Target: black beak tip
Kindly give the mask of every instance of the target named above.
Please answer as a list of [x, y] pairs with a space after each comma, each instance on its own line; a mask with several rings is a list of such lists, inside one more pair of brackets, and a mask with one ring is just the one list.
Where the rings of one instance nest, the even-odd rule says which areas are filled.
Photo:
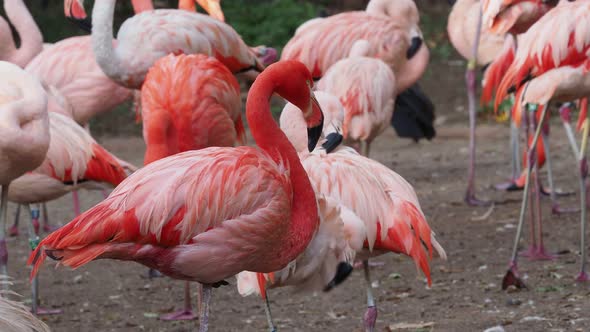
[[315, 148], [320, 137], [323, 129], [324, 119], [323, 112], [321, 115], [321, 119], [320, 123], [316, 126], [307, 129], [308, 133], [308, 148], [309, 152], [312, 152]]
[[352, 272], [354, 267], [350, 264], [346, 262], [340, 262], [337, 267], [336, 273], [334, 277], [324, 288], [324, 292], [327, 292], [331, 290], [338, 285], [345, 281]]
[[423, 42], [421, 37], [413, 37], [411, 41], [411, 44], [407, 51], [407, 59], [411, 59], [419, 50], [422, 45]]
[[342, 143], [343, 139], [343, 137], [340, 133], [334, 132], [326, 136], [326, 140], [322, 145], [322, 147], [326, 150], [326, 154], [331, 152]]

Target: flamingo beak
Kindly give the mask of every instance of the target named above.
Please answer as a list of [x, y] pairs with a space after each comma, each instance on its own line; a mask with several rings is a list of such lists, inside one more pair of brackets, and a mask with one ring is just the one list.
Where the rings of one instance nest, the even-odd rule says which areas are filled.
[[223, 22], [225, 21], [224, 15], [220, 5], [220, 0], [196, 0], [203, 9], [209, 13], [209, 15]]
[[82, 20], [86, 18], [87, 16], [86, 12], [85, 12], [83, 4], [83, 0], [65, 0], [64, 3], [64, 8], [65, 16], [69, 18], [73, 18], [78, 20]]
[[407, 59], [411, 59], [419, 50], [422, 45], [422, 38], [416, 36], [411, 39], [411, 44], [407, 51]]
[[343, 135], [337, 132], [332, 132], [326, 136], [326, 140], [322, 145], [322, 147], [326, 150], [326, 154], [331, 152], [342, 143], [343, 139]]
[[315, 148], [321, 136], [323, 128], [324, 120], [324, 116], [320, 106], [312, 92], [311, 96], [312, 106], [312, 112], [320, 111], [321, 118], [319, 124], [313, 127], [307, 129], [308, 133], [308, 149], [311, 153]]
[[324, 292], [327, 292], [331, 290], [336, 286], [345, 281], [352, 272], [354, 267], [350, 264], [346, 262], [340, 262], [337, 267], [337, 270], [335, 275], [333, 279], [329, 282], [327, 286], [324, 287]]

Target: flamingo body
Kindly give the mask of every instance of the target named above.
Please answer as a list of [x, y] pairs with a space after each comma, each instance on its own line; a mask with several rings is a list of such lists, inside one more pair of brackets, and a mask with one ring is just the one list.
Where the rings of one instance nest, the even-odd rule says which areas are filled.
[[145, 162], [146, 163], [183, 151], [200, 149], [211, 146], [233, 146], [239, 140], [244, 143], [245, 133], [241, 117], [241, 101], [239, 84], [230, 71], [218, 60], [202, 54], [194, 55], [169, 55], [157, 61], [147, 74], [142, 90], [142, 115], [144, 127], [144, 136], [147, 147]]
[[45, 49], [40, 53], [27, 65], [26, 70], [36, 76], [46, 84], [57, 88], [72, 106], [73, 117], [78, 123], [83, 125], [87, 124], [92, 117], [111, 110], [131, 98], [131, 91], [115, 83], [105, 75], [95, 61], [90, 36], [82, 36], [80, 37], [71, 37], [60, 41]]

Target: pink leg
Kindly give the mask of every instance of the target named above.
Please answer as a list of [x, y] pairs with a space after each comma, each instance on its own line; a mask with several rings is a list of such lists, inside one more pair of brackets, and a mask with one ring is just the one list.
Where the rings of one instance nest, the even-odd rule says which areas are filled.
[[[36, 315], [50, 315], [59, 314], [63, 312], [58, 309], [50, 309], [39, 307], [38, 302], [38, 294], [39, 290], [38, 279], [38, 274], [32, 279], [32, 313]], [[29, 225], [29, 244], [32, 251], [36, 249], [40, 241], [38, 234], [38, 229], [34, 231], [34, 225], [39, 224], [38, 220], [41, 212], [37, 209], [31, 209], [29, 205], [27, 208], [29, 210], [31, 218], [31, 223], [32, 227]]]
[[17, 208], [15, 215], [15, 219], [13, 225], [11, 226], [9, 230], [9, 234], [11, 237], [18, 236], [19, 234], [18, 226], [20, 217], [21, 205], [19, 204], [18, 203]]
[[75, 216], [79, 216], [81, 213], [81, 211], [79, 197], [77, 190], [73, 190], [75, 191], [72, 191], [72, 196], [73, 200], [74, 210]]
[[372, 288], [370, 276], [370, 269], [368, 261], [363, 261], [364, 273], [365, 280], [366, 284], [367, 298], [367, 308], [363, 317], [365, 332], [372, 332], [375, 330], [375, 326], [378, 312], [377, 310], [375, 301], [372, 292]]
[[546, 252], [543, 242], [542, 225], [542, 219], [540, 201], [540, 186], [538, 174], [538, 165], [535, 163], [534, 184], [535, 182], [534, 191], [535, 217], [536, 223], [537, 248], [533, 255], [528, 258], [534, 260], [552, 260], [557, 257]]
[[59, 228], [59, 226], [53, 225], [50, 224], [49, 220], [49, 216], [46, 203], [42, 203], [43, 223], [43, 231], [47, 233], [53, 232]]
[[197, 318], [197, 315], [193, 312], [190, 294], [190, 285], [188, 281], [185, 282], [185, 290], [184, 309], [171, 313], [160, 316], [160, 319], [168, 321], [173, 320], [193, 320]]
[[[8, 276], [7, 264], [8, 260], [8, 254], [4, 230], [5, 230], [7, 219], [7, 203], [8, 189], [8, 185], [1, 185], [0, 204], [0, 275]], [[8, 283], [3, 283], [4, 290], [8, 290]]]

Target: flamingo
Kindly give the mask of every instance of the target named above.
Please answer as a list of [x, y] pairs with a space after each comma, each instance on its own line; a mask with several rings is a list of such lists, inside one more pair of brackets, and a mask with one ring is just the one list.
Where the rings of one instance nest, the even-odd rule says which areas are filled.
[[349, 57], [338, 61], [329, 68], [317, 85], [318, 89], [332, 94], [339, 98], [345, 108], [345, 113], [343, 127], [343, 134], [345, 138], [355, 142], [360, 142], [362, 155], [368, 157], [372, 140], [386, 129], [392, 116], [394, 107], [394, 100], [396, 92], [396, 78], [391, 68], [382, 61], [378, 59], [368, 57], [370, 43], [365, 40], [359, 40], [353, 44]]
[[392, 124], [399, 136], [412, 138], [416, 141], [423, 137], [430, 139], [436, 135], [433, 127], [434, 115], [434, 107], [426, 95], [421, 92], [416, 82], [422, 75], [428, 63], [429, 52], [422, 39], [422, 33], [419, 27], [419, 13], [413, 0], [370, 0], [365, 11], [355, 11], [342, 13], [324, 18], [316, 18], [306, 22], [299, 27], [294, 36], [286, 45], [280, 59], [296, 59], [306, 64], [316, 79], [320, 79], [333, 64], [342, 59], [347, 57], [354, 42], [361, 39], [367, 40], [370, 45], [367, 56], [379, 58], [389, 65], [395, 73], [398, 98], [396, 102], [397, 111], [391, 119]]
[[308, 145], [313, 150], [321, 132], [323, 116], [311, 90], [313, 83], [311, 74], [303, 64], [295, 61], [282, 61], [269, 66], [253, 83], [247, 100], [246, 115], [253, 137], [258, 147], [214, 147], [181, 153], [155, 161], [134, 173], [116, 188], [108, 198], [45, 238], [30, 257], [28, 263], [34, 265], [32, 276], [36, 275], [41, 264], [47, 256], [60, 260], [61, 264], [74, 268], [81, 266], [95, 259], [106, 258], [135, 261], [158, 270], [172, 278], [203, 283], [203, 302], [199, 319], [202, 332], [207, 330], [212, 286], [224, 284], [224, 279], [243, 271], [270, 272], [282, 269], [306, 248], [318, 226], [318, 214], [314, 191], [294, 149], [272, 118], [269, 101], [272, 94], [276, 93], [304, 110], [310, 133]]
[[[70, 118], [56, 112], [49, 112], [49, 119], [51, 140], [45, 159], [39, 167], [13, 180], [7, 194], [8, 200], [22, 205], [30, 212], [32, 227], [29, 227], [29, 242], [33, 250], [39, 241], [39, 211], [37, 207], [31, 208], [31, 204], [43, 203], [60, 197], [78, 188], [102, 189], [106, 185], [116, 186], [127, 176], [125, 168], [120, 164], [118, 159], [103, 148], [91, 137], [87, 131]], [[62, 312], [58, 310], [50, 310], [38, 307], [38, 279], [34, 278], [32, 288], [33, 299], [31, 308], [35, 314], [56, 314]], [[11, 229], [11, 233], [18, 233], [18, 225], [16, 222]]]
[[4, 10], [7, 16], [14, 26], [20, 37], [20, 47], [17, 49], [13, 40], [12, 31], [6, 21], [0, 16], [0, 60], [11, 62], [23, 67], [36, 55], [41, 52], [43, 45], [43, 37], [40, 31], [22, 0], [4, 0]]
[[[299, 156], [317, 194], [340, 207], [344, 231], [344, 245], [339, 245], [342, 249], [326, 259], [317, 250], [331, 241], [338, 243], [342, 231], [335, 227], [336, 232], [326, 235], [319, 233], [305, 252], [291, 265], [280, 271], [274, 273], [274, 277], [268, 277], [271, 281], [268, 287], [276, 287], [293, 284], [309, 285], [309, 281], [316, 282], [317, 286], [326, 287], [326, 283], [333, 276], [336, 266], [334, 258], [350, 262], [358, 254], [363, 263], [367, 285], [368, 308], [364, 316], [365, 329], [373, 332], [377, 315], [376, 305], [372, 294], [368, 258], [389, 252], [403, 253], [413, 258], [418, 268], [422, 269], [430, 284], [430, 273], [426, 251], [422, 247], [423, 241], [431, 255], [433, 246], [442, 258], [447, 256], [435, 238], [422, 212], [415, 192], [410, 184], [395, 172], [375, 161], [360, 155], [351, 148], [337, 145], [343, 139], [338, 130], [342, 124], [343, 106], [335, 96], [319, 91], [315, 94], [325, 115], [324, 142], [311, 153], [305, 151], [305, 137], [302, 133], [304, 120], [296, 106], [289, 104], [283, 110], [280, 121], [281, 127], [299, 150]], [[238, 290], [244, 295], [251, 293], [260, 293], [266, 299], [263, 283], [244, 272], [238, 276]], [[328, 206], [323, 209], [320, 198], [320, 214], [324, 217], [322, 222], [330, 221], [330, 215], [334, 213]], [[311, 277], [313, 273], [319, 274], [319, 281]], [[325, 275], [324, 269], [333, 273]], [[269, 319], [273, 331], [272, 320]]]
[[[584, 129], [581, 145], [579, 151], [570, 130], [568, 137], [580, 165], [581, 215], [581, 250], [582, 258], [581, 271], [576, 280], [583, 281], [589, 280], [586, 271], [585, 227], [586, 219], [586, 192], [585, 183], [587, 172], [585, 152], [590, 120], [587, 113], [587, 97], [590, 93], [590, 77], [588, 73], [590, 66], [587, 53], [590, 49], [590, 35], [587, 21], [590, 17], [590, 3], [585, 1], [571, 2], [562, 1], [557, 6], [542, 17], [525, 33], [519, 36], [517, 48], [513, 63], [508, 69], [499, 86], [495, 101], [496, 107], [507, 94], [510, 87], [514, 87], [516, 91], [517, 107], [531, 103], [539, 105], [536, 111], [541, 113], [528, 156], [529, 162], [516, 238], [508, 271], [503, 281], [503, 288], [513, 285], [520, 287], [524, 285], [517, 275], [517, 249], [527, 205], [530, 178], [534, 168], [534, 161], [531, 157], [534, 153], [547, 113], [547, 104], [550, 100], [567, 101], [583, 98], [579, 127]], [[543, 245], [540, 213], [537, 213], [531, 232], [538, 237], [532, 247], [534, 255], [543, 258], [551, 258], [546, 253]], [[537, 195], [540, 190], [534, 190]]]
[[8, 275], [7, 270], [8, 254], [5, 237], [5, 233], [7, 218], [7, 206], [9, 186], [12, 181], [27, 172], [35, 169], [42, 163], [49, 148], [49, 125], [47, 111], [47, 96], [39, 81], [16, 65], [5, 61], [0, 61], [0, 110], [0, 121], [3, 129], [3, 133], [0, 139], [0, 183], [2, 187], [0, 201], [0, 275]]
[[[129, 88], [140, 88], [148, 70], [156, 60], [170, 53], [178, 54], [183, 53], [188, 54], [201, 53], [216, 57], [220, 61], [235, 74], [249, 75], [253, 72], [261, 72], [264, 68], [263, 64], [257, 59], [254, 51], [247, 46], [231, 26], [208, 16], [183, 10], [158, 9], [141, 13], [126, 20], [122, 25], [117, 36], [118, 45], [114, 47], [112, 43], [114, 6], [117, 0], [98, 1], [93, 8], [92, 23], [93, 27], [92, 42], [96, 61], [106, 75], [120, 84]], [[84, 19], [86, 15], [83, 8], [83, 0], [65, 0], [66, 8], [70, 8], [66, 14], [76, 19]]]
[[[165, 157], [189, 150], [197, 150], [212, 146], [233, 146], [237, 143], [245, 144], [245, 132], [241, 117], [241, 100], [239, 83], [228, 69], [216, 59], [202, 54], [178, 56], [171, 54], [155, 62], [149, 71], [141, 91], [142, 105], [143, 133], [147, 148], [144, 160], [145, 165]], [[165, 320], [190, 320], [197, 317], [192, 310], [189, 282], [185, 283], [185, 309], [160, 317]], [[150, 270], [151, 277], [156, 271]]]
[[[24, 304], [9, 299], [4, 296], [0, 296], [0, 330], [4, 332], [50, 332], [49, 327], [43, 322], [36, 317], [28, 310]], [[12, 292], [0, 292], [0, 295], [10, 295], [15, 294]], [[0, 284], [7, 284], [10, 282], [4, 281], [0, 281]]]

